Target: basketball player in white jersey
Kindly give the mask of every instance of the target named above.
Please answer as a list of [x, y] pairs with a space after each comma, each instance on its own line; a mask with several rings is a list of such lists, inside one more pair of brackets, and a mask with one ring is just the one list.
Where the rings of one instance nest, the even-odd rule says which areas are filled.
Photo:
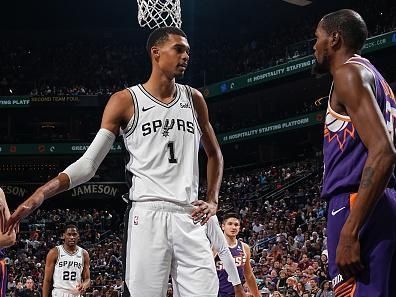
[[[223, 168], [223, 158], [215, 135], [209, 120], [206, 102], [200, 92], [188, 86], [176, 84], [175, 78], [183, 76], [188, 64], [190, 47], [185, 34], [182, 30], [172, 27], [164, 27], [152, 31], [147, 42], [147, 50], [151, 59], [152, 71], [148, 81], [116, 93], [112, 95], [104, 111], [101, 128], [90, 146], [83, 156], [56, 177], [35, 191], [35, 193], [19, 206], [8, 222], [8, 231], [40, 205], [44, 200], [87, 181], [93, 176], [114, 142], [116, 135], [122, 134], [129, 157], [129, 161], [126, 168], [130, 175], [129, 204], [125, 218], [124, 273], [125, 286], [123, 295], [137, 297], [163, 297], [166, 293], [169, 272], [172, 276], [175, 294], [184, 297], [217, 297], [218, 281], [208, 239], [203, 225], [216, 213]], [[198, 200], [198, 183], [199, 179], [198, 156], [200, 140], [208, 157], [207, 168], [207, 181], [208, 187], [206, 201]]]
[[79, 238], [79, 234], [76, 225], [67, 225], [63, 235], [64, 243], [50, 250], [47, 256], [45, 266], [45, 272], [43, 284], [43, 292], [42, 297], [50, 297], [51, 286], [53, 287], [52, 294], [53, 297], [69, 297], [80, 296], [90, 285], [89, 255], [87, 251], [77, 245]]

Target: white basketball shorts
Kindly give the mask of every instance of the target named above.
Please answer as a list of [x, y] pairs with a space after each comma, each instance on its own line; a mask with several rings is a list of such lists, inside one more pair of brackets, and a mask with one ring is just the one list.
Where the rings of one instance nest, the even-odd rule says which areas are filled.
[[123, 297], [165, 297], [168, 285], [169, 273], [172, 278], [174, 296], [183, 297], [217, 297], [218, 291], [218, 280], [213, 257], [208, 239], [207, 239], [205, 227], [198, 224], [194, 224], [191, 215], [194, 206], [184, 207], [171, 202], [158, 201], [160, 202], [134, 202], [128, 208], [125, 220], [124, 257], [124, 278], [125, 284]]

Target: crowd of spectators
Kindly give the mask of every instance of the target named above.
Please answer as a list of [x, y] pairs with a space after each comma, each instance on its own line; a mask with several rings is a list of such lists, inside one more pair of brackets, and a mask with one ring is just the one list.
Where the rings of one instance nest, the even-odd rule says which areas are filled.
[[[289, 26], [280, 26], [269, 35], [263, 34], [241, 44], [236, 43], [228, 44], [222, 41], [210, 48], [203, 49], [197, 54], [200, 54], [198, 61], [205, 65], [206, 82], [211, 83], [280, 64], [308, 55], [313, 53], [313, 46], [315, 42], [313, 33], [321, 16], [317, 15], [308, 15]], [[396, 5], [386, 0], [380, 1], [353, 1], [351, 8], [359, 12], [365, 20], [367, 24], [369, 32], [369, 37], [378, 35], [396, 29]]]
[[[3, 42], [0, 48], [0, 95], [49, 95], [70, 94], [77, 95], [110, 94], [127, 86], [141, 82], [147, 78], [150, 70], [146, 52], [143, 45], [139, 46], [134, 43], [106, 40], [106, 42], [70, 41], [59, 44], [54, 43], [50, 44], [40, 43], [33, 45]], [[287, 24], [279, 27], [271, 33], [258, 36], [246, 36], [241, 40], [205, 40], [199, 41], [193, 50], [190, 61], [190, 70], [187, 74], [187, 82], [195, 87], [199, 87], [250, 72], [283, 63], [312, 53], [313, 39], [313, 33], [320, 16], [312, 15], [300, 19], [297, 23]], [[387, 32], [396, 28], [396, 4], [383, 1], [358, 1], [351, 7], [358, 10], [366, 20], [369, 28], [370, 36]]]
[[[312, 99], [307, 97], [303, 103], [298, 100], [302, 98], [295, 98], [295, 100], [288, 100], [285, 94], [285, 99], [280, 102], [276, 102], [276, 100], [267, 100], [272, 102], [270, 103], [263, 103], [260, 105], [255, 105], [245, 112], [241, 111], [235, 112], [236, 108], [250, 108], [241, 106], [241, 102], [230, 102], [221, 106], [211, 107], [209, 111], [213, 125], [214, 131], [217, 133], [223, 133], [264, 124], [286, 119], [314, 112], [319, 112], [324, 111], [327, 103], [327, 98], [323, 98], [320, 105]], [[287, 108], [282, 109], [281, 104], [287, 105]], [[247, 113], [254, 114], [249, 116], [244, 115]], [[280, 106], [272, 106], [278, 104]], [[271, 104], [270, 108], [267, 106]]]
[[[326, 202], [319, 199], [319, 189], [320, 175], [314, 161], [310, 160], [234, 173], [230, 172], [224, 176], [221, 194], [221, 205], [219, 216], [230, 211], [239, 212], [241, 219], [241, 230], [239, 237], [250, 245], [252, 249], [251, 263], [254, 270], [259, 288], [264, 296], [331, 296], [331, 287], [327, 277], [327, 262], [325, 217], [326, 213]], [[45, 258], [50, 248], [62, 243], [61, 234], [66, 223], [74, 222], [79, 226], [81, 240], [80, 245], [87, 249], [91, 258], [91, 274], [92, 284], [88, 294], [95, 296], [117, 296], [121, 290], [122, 280], [121, 244], [123, 227], [120, 212], [115, 210], [77, 209], [55, 209], [49, 210], [41, 209], [23, 221], [16, 245], [7, 251], [9, 270], [8, 288], [10, 296], [23, 296], [23, 292], [30, 286], [30, 279], [34, 284], [34, 288], [40, 293], [44, 274]], [[205, 183], [199, 188], [202, 196], [205, 192]], [[120, 197], [119, 203], [124, 204]]]
[[[241, 217], [241, 230], [239, 237], [252, 247], [252, 264], [262, 296], [284, 297], [288, 296], [311, 297], [328, 297], [333, 296], [331, 283], [328, 278], [326, 231], [326, 201], [319, 199], [320, 170], [312, 160], [246, 171], [230, 172], [224, 176], [221, 193], [221, 205], [219, 216], [229, 211], [238, 212]], [[129, 44], [88, 44], [74, 41], [59, 45], [17, 45], [4, 42], [0, 47], [0, 95], [88, 95], [109, 94], [134, 83], [141, 82], [149, 73], [148, 64], [141, 57], [146, 56], [144, 48]], [[61, 232], [66, 222], [75, 221], [80, 229], [81, 245], [88, 250], [91, 258], [91, 287], [87, 294], [97, 297], [119, 297], [122, 285], [121, 247], [123, 226], [120, 214], [116, 210], [74, 209], [60, 209], [48, 210], [42, 209], [22, 222], [16, 245], [7, 251], [8, 273], [8, 295], [13, 296], [39, 296], [44, 274], [45, 258], [50, 248], [62, 243]], [[311, 37], [318, 18], [313, 17], [302, 20], [300, 24], [281, 28], [270, 37], [257, 38], [240, 44], [213, 41], [210, 47], [193, 49], [191, 60], [191, 66], [197, 76], [190, 75], [191, 84], [197, 86], [215, 82], [245, 73], [279, 64], [311, 53], [312, 43]], [[371, 35], [377, 35], [396, 28], [396, 7], [383, 0], [375, 3], [371, 1], [359, 2], [358, 8], [367, 22]], [[215, 122], [216, 132], [223, 131], [223, 126], [229, 130], [238, 129], [227, 123]], [[200, 196], [205, 196], [205, 183], [200, 188]], [[304, 106], [305, 113], [316, 109], [311, 106]]]
[[[49, 250], [55, 246], [63, 243], [62, 236], [64, 228], [69, 221], [78, 225], [81, 240], [79, 244], [85, 248], [90, 253], [91, 278], [92, 282], [90, 292], [96, 296], [109, 296], [117, 296], [122, 284], [121, 239], [122, 229], [120, 216], [116, 210], [111, 211], [92, 209], [54, 209], [52, 210], [39, 210], [21, 223], [16, 245], [7, 250], [8, 274], [8, 293], [12, 296], [19, 296], [26, 289], [28, 280], [32, 280], [35, 284], [35, 288], [40, 292], [44, 275], [45, 259]], [[120, 197], [120, 203], [123, 203]]]

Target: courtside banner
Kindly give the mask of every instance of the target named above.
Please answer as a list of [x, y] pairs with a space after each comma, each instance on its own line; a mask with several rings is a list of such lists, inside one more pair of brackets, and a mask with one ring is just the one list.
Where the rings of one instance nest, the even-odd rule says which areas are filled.
[[30, 97], [28, 96], [0, 96], [0, 108], [25, 108], [30, 106]]
[[[311, 70], [315, 62], [315, 56], [311, 55], [300, 58], [293, 59], [285, 63], [262, 70], [217, 83], [200, 88], [200, 90], [206, 99], [218, 96], [223, 94], [228, 93], [260, 84], [277, 79], [288, 76], [305, 71]], [[369, 38], [363, 47], [362, 54], [365, 54], [373, 52], [396, 45], [396, 31], [392, 31], [384, 34]]]
[[94, 107], [99, 106], [98, 96], [85, 96], [53, 95], [55, 96], [49, 95], [51, 96], [0, 96], [0, 108], [16, 108], [39, 107], [47, 106], [51, 107], [60, 106], [67, 107], [71, 107], [75, 106], [80, 107]]
[[324, 112], [315, 112], [312, 113], [279, 121], [268, 123], [263, 124], [252, 127], [230, 132], [217, 135], [218, 140], [220, 144], [224, 144], [236, 142], [240, 142], [255, 138], [262, 137], [273, 134], [287, 131], [295, 129], [299, 129], [304, 127], [311, 126], [323, 123], [324, 116]]
[[[90, 143], [44, 143], [40, 144], [34, 143], [36, 144], [0, 144], [0, 156], [26, 155], [62, 155], [83, 154], [89, 147]], [[121, 143], [114, 143], [109, 153], [121, 153], [123, 149]]]
[[[220, 144], [224, 144], [243, 141], [254, 138], [266, 136], [291, 130], [298, 129], [323, 123], [324, 111], [320, 111], [274, 122], [273, 122], [242, 129], [216, 135]], [[90, 144], [88, 143], [45, 143], [39, 144], [36, 143], [32, 144], [0, 144], [0, 156], [27, 155], [62, 155], [83, 154], [88, 148]], [[109, 153], [115, 153], [115, 154], [124, 152], [122, 143], [115, 142]]]
[[[124, 193], [128, 192], [128, 188], [126, 184], [122, 182], [109, 182], [107, 183], [85, 183], [74, 188], [64, 193], [59, 194], [58, 196], [65, 196], [79, 198], [103, 199], [121, 197]], [[6, 195], [7, 199], [25, 199], [29, 197], [41, 184], [35, 183], [6, 183], [0, 185]]]

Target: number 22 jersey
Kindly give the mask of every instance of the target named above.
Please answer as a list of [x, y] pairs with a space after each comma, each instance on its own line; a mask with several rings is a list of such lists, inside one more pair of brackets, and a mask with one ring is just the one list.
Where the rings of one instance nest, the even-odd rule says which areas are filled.
[[71, 254], [64, 249], [63, 245], [56, 246], [58, 253], [58, 258], [55, 267], [53, 277], [53, 285], [54, 289], [59, 289], [73, 293], [77, 292], [76, 291], [76, 286], [81, 283], [81, 277], [84, 266], [84, 261], [83, 250], [81, 247], [77, 247], [77, 251], [75, 253]]

